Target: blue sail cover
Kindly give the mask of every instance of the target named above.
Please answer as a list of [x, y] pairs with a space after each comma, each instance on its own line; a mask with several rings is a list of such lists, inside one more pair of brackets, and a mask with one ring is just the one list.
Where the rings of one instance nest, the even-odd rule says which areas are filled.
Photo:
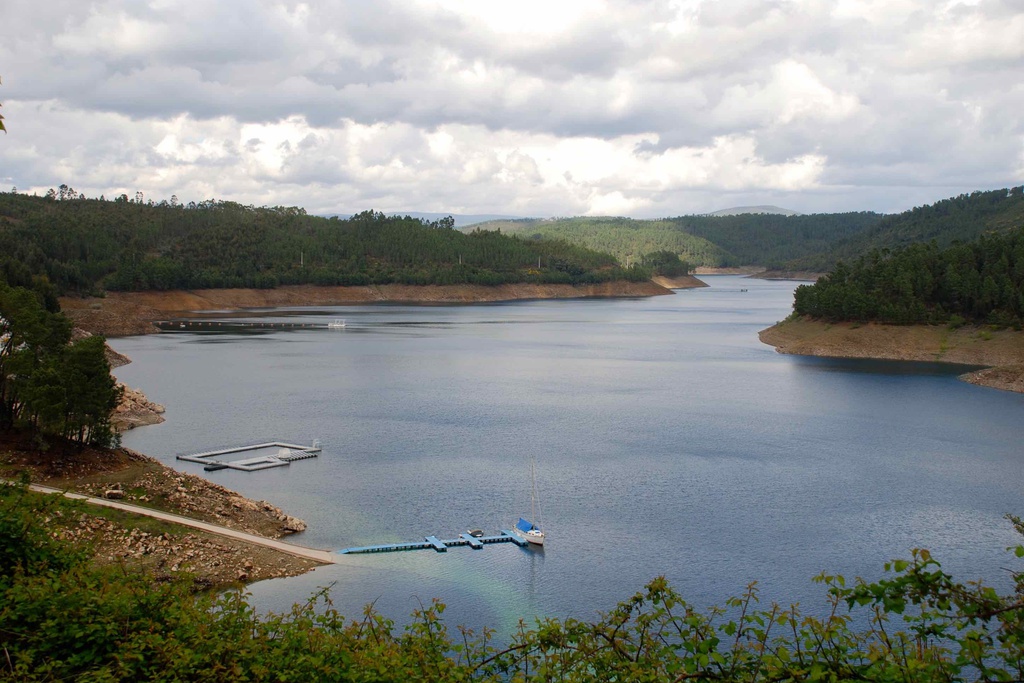
[[516, 525], [517, 529], [523, 532], [528, 532], [534, 529], [535, 527], [532, 523], [522, 518], [520, 518]]

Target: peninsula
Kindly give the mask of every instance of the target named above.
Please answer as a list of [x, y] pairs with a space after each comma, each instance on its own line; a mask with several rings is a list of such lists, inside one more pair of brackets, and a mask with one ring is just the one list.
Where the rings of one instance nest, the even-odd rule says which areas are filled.
[[833, 271], [813, 284], [797, 287], [794, 297], [794, 313], [789, 319], [760, 333], [760, 340], [785, 353], [820, 356], [935, 361], [983, 366], [990, 368], [963, 377], [970, 382], [1013, 391], [1024, 391], [1024, 260], [1024, 226], [1009, 231], [985, 235], [981, 239], [940, 249], [935, 243], [913, 245], [893, 251], [873, 250], [849, 264], [839, 263]]
[[1009, 329], [993, 330], [983, 327], [963, 327], [953, 330], [946, 326], [928, 325], [901, 326], [875, 323], [838, 322], [834, 323], [806, 318], [793, 318], [761, 331], [758, 336], [762, 342], [775, 347], [778, 353], [839, 358], [861, 358], [942, 362], [986, 367], [963, 375], [961, 379], [977, 385], [1024, 393], [1024, 332]]

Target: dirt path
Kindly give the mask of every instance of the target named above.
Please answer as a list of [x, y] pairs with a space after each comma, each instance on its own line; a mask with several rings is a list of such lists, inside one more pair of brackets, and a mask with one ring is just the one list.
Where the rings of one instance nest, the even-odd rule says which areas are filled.
[[186, 526], [222, 536], [269, 548], [295, 556], [313, 560], [325, 564], [336, 564], [339, 555], [329, 551], [313, 549], [232, 529], [198, 520], [139, 506], [93, 497], [42, 485], [32, 484], [28, 488], [39, 493], [61, 494], [68, 498], [83, 501], [87, 503], [120, 510]]

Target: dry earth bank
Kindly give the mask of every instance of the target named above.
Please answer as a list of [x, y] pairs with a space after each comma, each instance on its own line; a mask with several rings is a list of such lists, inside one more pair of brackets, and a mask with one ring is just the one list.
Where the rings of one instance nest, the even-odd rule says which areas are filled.
[[685, 289], [706, 287], [710, 286], [692, 275], [673, 277], [659, 276], [655, 276], [652, 280], [655, 284], [668, 289]]
[[826, 357], [932, 361], [991, 367], [985, 370], [969, 373], [960, 378], [975, 384], [1013, 391], [1024, 391], [1024, 332], [1009, 330], [992, 330], [982, 327], [962, 327], [954, 330], [947, 327], [918, 325], [906, 326], [848, 323], [829, 323], [807, 319], [791, 319], [759, 332], [761, 342], [774, 346], [780, 353]]
[[133, 292], [110, 292], [101, 298], [61, 298], [60, 303], [63, 310], [78, 328], [110, 337], [153, 333], [158, 331], [152, 321], [205, 310], [233, 310], [247, 308], [388, 303], [437, 304], [494, 302], [533, 299], [643, 297], [670, 294], [671, 290], [650, 281], [642, 282], [617, 281], [592, 285], [575, 285], [514, 284], [494, 286], [471, 285], [429, 286], [386, 285], [350, 287], [286, 286], [273, 289], [229, 289]]
[[740, 267], [713, 267], [699, 266], [694, 269], [694, 275], [737, 275], [750, 276], [761, 272], [765, 269], [756, 266]]
[[693, 271], [697, 275], [741, 275], [756, 279], [777, 280], [792, 280], [814, 282], [827, 273], [808, 271], [775, 270], [754, 266], [746, 267], [698, 267]]

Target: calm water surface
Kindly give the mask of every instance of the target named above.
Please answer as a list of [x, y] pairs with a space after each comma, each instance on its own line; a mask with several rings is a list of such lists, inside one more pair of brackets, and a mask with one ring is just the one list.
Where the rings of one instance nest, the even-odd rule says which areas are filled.
[[[379, 306], [263, 312], [264, 318], [321, 323], [346, 317], [345, 330], [312, 329], [255, 334], [176, 333], [115, 340], [112, 345], [135, 361], [115, 374], [167, 407], [166, 423], [126, 433], [124, 444], [253, 497], [269, 500], [310, 523], [297, 543], [330, 549], [419, 539], [429, 534], [449, 539], [471, 527], [495, 532], [529, 511], [529, 456], [536, 455], [542, 514], [549, 545], [541, 552], [511, 546], [353, 556], [302, 577], [263, 582], [250, 587], [259, 607], [281, 611], [325, 585], [344, 614], [356, 616], [367, 602], [399, 621], [435, 596], [448, 604], [448, 623], [511, 630], [519, 617], [595, 617], [661, 574], [697, 606], [720, 604], [757, 579], [763, 600], [822, 609], [824, 592], [810, 578], [823, 571], [877, 579], [885, 561], [926, 546], [960, 579], [982, 579], [1008, 589], [1006, 547], [1018, 541], [1003, 514], [1024, 512], [1023, 396], [959, 383], [956, 368], [936, 364], [835, 360], [783, 356], [758, 341], [757, 332], [789, 314], [794, 284], [720, 276], [707, 278], [713, 287], [642, 300], [544, 301], [494, 305], [420, 307]], [[263, 472], [203, 472], [201, 466], [174, 460], [175, 453], [275, 439], [309, 442], [315, 437], [325, 444], [322, 457]]]

